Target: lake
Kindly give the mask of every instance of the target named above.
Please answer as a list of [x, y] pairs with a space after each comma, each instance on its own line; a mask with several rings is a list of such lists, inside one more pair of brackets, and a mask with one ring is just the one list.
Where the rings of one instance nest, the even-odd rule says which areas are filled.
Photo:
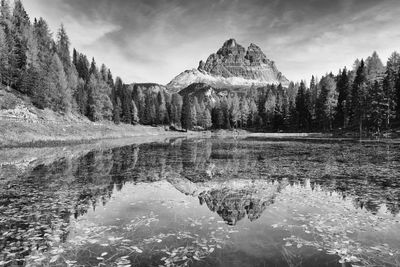
[[286, 140], [215, 138], [181, 139], [180, 138], [141, 144], [129, 144], [99, 149], [94, 148], [76, 152], [71, 148], [59, 148], [51, 158], [48, 152], [36, 153], [30, 159], [4, 162], [0, 164], [0, 266], [251, 266], [400, 266], [400, 144], [361, 143], [354, 141]]

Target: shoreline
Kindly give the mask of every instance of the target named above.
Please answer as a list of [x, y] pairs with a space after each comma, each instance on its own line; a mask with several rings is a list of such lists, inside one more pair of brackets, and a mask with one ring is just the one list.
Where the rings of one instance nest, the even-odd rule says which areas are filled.
[[334, 141], [358, 141], [364, 143], [389, 143], [396, 144], [400, 143], [400, 139], [396, 138], [370, 139], [366, 138], [360, 139], [352, 137], [336, 136], [331, 133], [274, 133], [250, 132], [242, 129], [237, 130], [197, 131], [180, 132], [169, 130], [169, 126], [152, 126], [121, 124], [117, 125], [109, 122], [105, 122], [95, 123], [87, 121], [60, 123], [38, 123], [22, 121], [10, 121], [0, 120], [0, 150], [19, 148], [30, 148], [53, 147], [70, 146], [86, 144], [94, 144], [104, 140], [113, 141], [111, 140], [133, 139], [137, 138], [142, 139], [153, 137], [156, 139], [162, 138], [189, 137], [204, 137], [245, 139], [250, 138], [256, 140], [260, 140], [264, 139], [286, 141], [284, 140]]
[[154, 127], [150, 126], [121, 124], [117, 125], [112, 123], [106, 122], [96, 123], [90, 122], [68, 123], [64, 124], [48, 123], [44, 124], [21, 121], [8, 121], [0, 120], [0, 149], [24, 148], [52, 147], [95, 143], [104, 140], [110, 140], [132, 138], [143, 138], [155, 136], [159, 136], [166, 138], [193, 136], [206, 136], [210, 134], [201, 132], [182, 132], [166, 130], [163, 126]]

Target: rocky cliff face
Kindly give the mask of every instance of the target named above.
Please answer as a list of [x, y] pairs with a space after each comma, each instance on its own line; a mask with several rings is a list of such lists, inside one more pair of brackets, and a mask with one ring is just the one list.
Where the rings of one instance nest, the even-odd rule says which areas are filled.
[[193, 83], [205, 83], [217, 88], [233, 88], [257, 86], [264, 86], [270, 84], [280, 84], [287, 86], [289, 82], [276, 67], [274, 62], [268, 59], [259, 47], [251, 43], [247, 50], [232, 38], [224, 43], [222, 47], [215, 53], [210, 55], [206, 61], [200, 61], [198, 69], [189, 70], [180, 74], [171, 81], [167, 86], [168, 90], [178, 91], [188, 86]]

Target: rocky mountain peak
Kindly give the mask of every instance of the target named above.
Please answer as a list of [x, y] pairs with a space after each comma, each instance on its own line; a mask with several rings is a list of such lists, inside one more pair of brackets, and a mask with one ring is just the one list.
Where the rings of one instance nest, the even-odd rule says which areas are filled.
[[193, 83], [205, 83], [220, 88], [247, 88], [254, 85], [263, 86], [270, 84], [277, 84], [281, 83], [284, 86], [288, 86], [289, 82], [276, 67], [274, 62], [266, 56], [258, 45], [251, 43], [247, 49], [241, 45], [234, 39], [229, 39], [223, 43], [222, 47], [217, 52], [210, 55], [206, 61], [200, 60], [197, 70], [185, 71], [173, 79], [167, 86], [170, 90], [178, 91], [188, 86]]
[[222, 47], [217, 51], [217, 54], [226, 57], [230, 55], [231, 55], [235, 56], [244, 54], [246, 50], [245, 49], [245, 48], [237, 43], [235, 39], [230, 39], [225, 42], [224, 43]]

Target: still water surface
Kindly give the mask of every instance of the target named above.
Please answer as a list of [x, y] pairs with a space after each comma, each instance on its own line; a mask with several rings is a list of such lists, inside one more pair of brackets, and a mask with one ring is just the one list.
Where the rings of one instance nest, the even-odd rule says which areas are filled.
[[362, 144], [354, 142], [276, 141], [257, 139], [177, 139], [163, 142], [126, 146], [90, 152], [76, 158], [60, 157], [50, 162], [25, 166], [1, 165], [3, 180], [0, 193], [0, 266], [400, 266], [400, 145]]

